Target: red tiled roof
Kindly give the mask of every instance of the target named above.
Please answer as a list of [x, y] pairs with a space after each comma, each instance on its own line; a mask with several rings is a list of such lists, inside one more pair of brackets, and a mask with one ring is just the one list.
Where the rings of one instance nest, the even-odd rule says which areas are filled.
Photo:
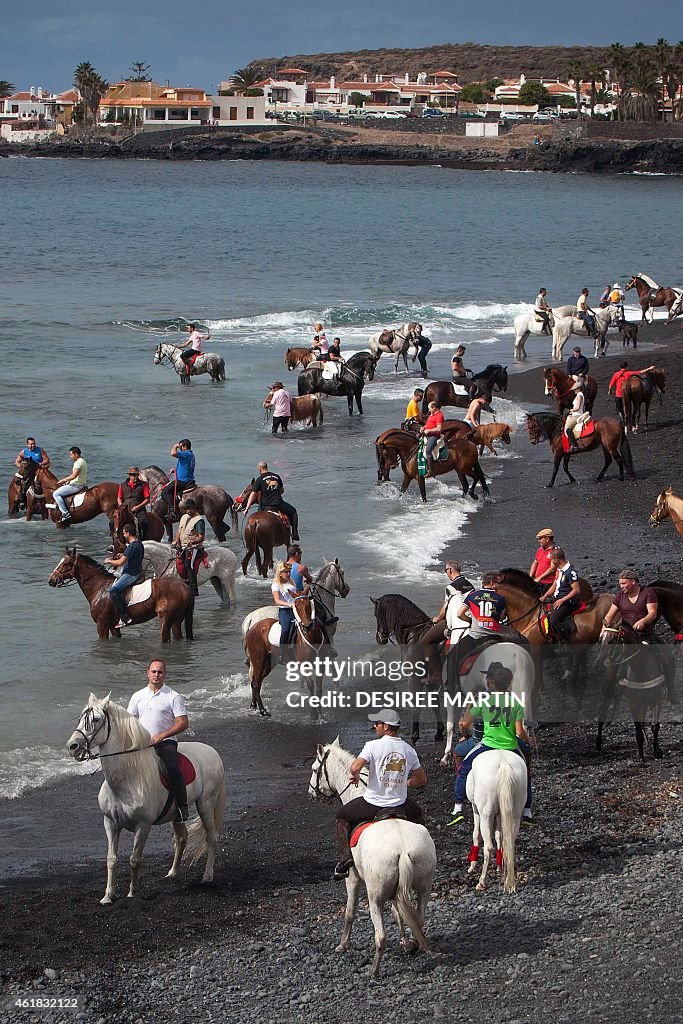
[[453, 73], [448, 71], [443, 70], [434, 73], [431, 77], [448, 77], [457, 78], [457, 75]]
[[18, 92], [5, 99], [11, 100], [24, 101], [39, 100], [39, 97], [35, 93], [33, 94], [30, 92], [27, 91], [23, 92]]
[[276, 72], [278, 75], [287, 73], [294, 74], [308, 74], [308, 71], [303, 69], [291, 68], [287, 68], [283, 69], [280, 69]]

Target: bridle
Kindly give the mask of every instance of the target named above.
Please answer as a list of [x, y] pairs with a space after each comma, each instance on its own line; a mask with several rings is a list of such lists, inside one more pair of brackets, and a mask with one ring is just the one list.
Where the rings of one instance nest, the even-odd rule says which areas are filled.
[[[75, 758], [80, 762], [98, 759], [136, 752], [152, 748], [152, 743], [145, 747], [134, 748], [102, 754], [93, 754], [90, 749], [97, 735], [106, 723], [107, 733], [103, 741], [97, 744], [100, 747], [106, 743], [109, 739], [111, 734], [111, 719], [108, 710], [105, 709], [100, 723], [97, 728], [89, 739], [83, 730], [76, 728], [73, 734], [82, 736], [84, 741], [85, 747], [82, 756]], [[79, 724], [86, 717], [94, 718], [94, 708], [86, 708], [79, 720]]]
[[654, 525], [659, 526], [666, 517], [667, 514], [670, 514], [668, 506], [668, 502], [666, 494], [661, 502], [658, 500], [654, 511], [650, 517], [650, 522]]
[[[85, 583], [94, 576], [99, 574], [96, 567], [89, 575], [82, 577], [80, 581], [73, 574], [67, 579], [59, 579], [54, 583], [55, 588], [60, 589], [80, 584], [80, 582]], [[77, 554], [74, 559], [71, 571], [75, 569], [78, 556]], [[113, 576], [115, 574], [108, 574]]]
[[347, 594], [342, 593], [346, 586], [343, 571], [337, 563], [333, 563], [336, 571], [338, 580], [337, 589], [331, 590], [325, 587], [319, 583], [314, 581], [310, 586], [310, 591], [317, 590], [321, 591], [332, 597], [338, 596], [343, 599], [348, 595], [349, 590], [347, 588]]
[[[315, 784], [311, 787], [315, 796], [320, 799], [327, 802], [332, 802], [336, 796], [340, 798], [345, 793], [349, 790], [354, 783], [350, 781], [341, 791], [335, 792], [327, 770], [327, 763], [330, 753], [329, 747], [321, 757], [317, 756], [311, 773], [315, 775]], [[321, 782], [323, 778], [330, 792], [328, 793], [321, 788]], [[367, 779], [364, 780], [367, 784]]]

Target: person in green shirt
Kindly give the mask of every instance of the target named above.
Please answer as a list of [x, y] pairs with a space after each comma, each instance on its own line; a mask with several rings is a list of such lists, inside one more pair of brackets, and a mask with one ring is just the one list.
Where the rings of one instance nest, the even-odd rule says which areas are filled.
[[[487, 694], [479, 696], [460, 721], [460, 726], [469, 729], [476, 718], [482, 718], [484, 727], [482, 741], [468, 753], [461, 763], [455, 782], [455, 802], [452, 814], [454, 819], [447, 824], [452, 826], [464, 823], [463, 804], [465, 798], [467, 778], [473, 762], [478, 755], [489, 750], [507, 750], [514, 751], [523, 757], [530, 749], [530, 739], [524, 727], [524, 707], [508, 692], [513, 680], [513, 672], [498, 662], [494, 662], [485, 670]], [[523, 814], [523, 823], [532, 823], [532, 797], [529, 773], [527, 779], [527, 799]]]

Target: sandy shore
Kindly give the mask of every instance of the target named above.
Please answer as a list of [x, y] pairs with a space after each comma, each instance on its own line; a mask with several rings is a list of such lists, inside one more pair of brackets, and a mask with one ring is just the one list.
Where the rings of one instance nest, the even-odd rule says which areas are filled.
[[[218, 747], [228, 769], [229, 802], [221, 856], [214, 885], [201, 888], [196, 869], [173, 885], [163, 877], [169, 863], [170, 834], [160, 829], [148, 844], [140, 898], [102, 908], [105, 842], [95, 796], [102, 776], [83, 778], [0, 805], [3, 860], [0, 978], [5, 1019], [115, 1021], [230, 1020], [348, 1022], [361, 1014], [374, 1022], [454, 1016], [466, 1023], [486, 1017], [496, 1022], [620, 1022], [635, 1019], [678, 1022], [683, 1008], [678, 981], [680, 849], [683, 844], [680, 726], [663, 730], [664, 761], [638, 768], [630, 728], [612, 728], [604, 754], [596, 755], [586, 728], [566, 727], [542, 732], [535, 776], [538, 827], [520, 842], [521, 885], [517, 896], [503, 898], [496, 882], [484, 897], [475, 897], [465, 875], [469, 835], [442, 830], [453, 774], [436, 766], [437, 747], [427, 743], [419, 748], [431, 779], [424, 801], [440, 856], [428, 923], [436, 953], [409, 961], [398, 957], [391, 928], [382, 984], [368, 984], [365, 973], [373, 938], [367, 913], [360, 914], [350, 952], [342, 959], [333, 952], [340, 931], [344, 886], [329, 879], [334, 850], [331, 808], [308, 801], [305, 792], [316, 741], [333, 739], [338, 725], [290, 727], [270, 722], [272, 744], [267, 764], [250, 755], [249, 722], [203, 732], [197, 737]], [[658, 325], [641, 330], [642, 340], [664, 346], [654, 354], [668, 374], [665, 404], [652, 406], [650, 432], [631, 439], [638, 480], [620, 483], [615, 470], [598, 486], [599, 453], [576, 459], [577, 485], [543, 489], [551, 470], [548, 446], [532, 447], [520, 430], [513, 443], [523, 458], [504, 461], [494, 484], [495, 505], [471, 518], [453, 553], [482, 568], [504, 564], [529, 566], [537, 529], [550, 524], [576, 564], [598, 589], [611, 587], [622, 564], [635, 564], [646, 577], [680, 578], [682, 546], [670, 524], [653, 531], [646, 522], [657, 492], [680, 475], [680, 426], [683, 421], [683, 383], [680, 328]], [[508, 396], [524, 405], [544, 404], [541, 370], [512, 374]], [[605, 387], [618, 362], [614, 357], [590, 363], [601, 389], [596, 414], [613, 413]], [[77, 999], [74, 1009], [14, 1009], [16, 997]], [[654, 361], [648, 346], [629, 356], [634, 368]], [[120, 894], [125, 893], [127, 842], [120, 863]]]

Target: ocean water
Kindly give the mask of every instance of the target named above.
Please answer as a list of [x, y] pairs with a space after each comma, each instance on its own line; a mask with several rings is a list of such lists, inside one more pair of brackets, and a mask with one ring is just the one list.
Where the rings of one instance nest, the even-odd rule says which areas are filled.
[[[457, 482], [430, 482], [428, 506], [419, 503], [416, 488], [400, 497], [396, 483], [377, 487], [373, 439], [399, 420], [419, 378], [395, 372], [386, 356], [364, 394], [365, 417], [348, 418], [345, 400], [326, 400], [324, 428], [293, 430], [288, 438], [271, 437], [261, 404], [270, 382], [283, 378], [296, 394], [296, 373], [286, 374], [284, 350], [310, 341], [313, 320], [323, 320], [329, 337], [339, 334], [345, 354], [363, 349], [374, 330], [418, 318], [434, 343], [429, 366], [434, 378], [447, 377], [451, 351], [460, 341], [468, 346], [466, 363], [476, 370], [493, 361], [512, 365], [512, 321], [546, 284], [552, 303], [572, 302], [585, 284], [596, 299], [605, 284], [643, 270], [668, 285], [680, 231], [670, 211], [680, 207], [683, 185], [679, 179], [599, 178], [452, 171], [443, 168], [355, 167], [234, 162], [180, 163], [0, 159], [2, 249], [0, 271], [6, 358], [0, 390], [0, 435], [8, 483], [16, 453], [30, 433], [48, 450], [56, 473], [66, 473], [68, 447], [79, 444], [89, 464], [91, 482], [123, 479], [128, 464], [171, 466], [170, 446], [183, 435], [192, 438], [199, 480], [239, 493], [263, 457], [284, 477], [287, 498], [299, 508], [305, 561], [317, 570], [324, 557], [339, 557], [351, 587], [337, 636], [371, 650], [375, 641], [369, 597], [398, 589], [432, 612], [441, 605], [441, 553], [457, 542], [471, 515], [495, 515], [460, 495]], [[129, 630], [121, 643], [100, 643], [79, 589], [52, 590], [46, 581], [63, 553], [65, 539], [101, 560], [109, 537], [103, 517], [62, 534], [51, 523], [12, 521], [3, 516], [0, 527], [3, 662], [0, 671], [0, 800], [79, 770], [64, 753], [64, 744], [91, 689], [123, 702], [144, 683], [144, 667], [160, 650], [155, 623]], [[223, 611], [210, 588], [202, 588], [196, 611], [197, 643], [166, 648], [170, 683], [187, 695], [193, 724], [250, 716], [239, 625], [247, 611], [269, 601], [269, 588], [252, 570], [248, 577], [238, 576], [238, 607]], [[152, 365], [158, 340], [180, 341], [189, 319], [208, 325], [213, 338], [205, 347], [224, 355], [229, 380], [215, 387], [204, 377], [183, 389], [171, 369]], [[275, 717], [296, 718], [284, 705], [285, 680], [269, 677], [264, 688]], [[495, 399], [499, 417], [520, 425], [524, 411], [508, 399]], [[542, 365], [551, 348], [549, 340], [528, 342], [529, 365]], [[502, 459], [488, 459], [484, 466], [495, 487]], [[266, 734], [267, 723], [253, 719], [255, 743]], [[228, 544], [241, 557], [241, 539], [230, 534]], [[502, 458], [520, 458], [513, 445]]]

